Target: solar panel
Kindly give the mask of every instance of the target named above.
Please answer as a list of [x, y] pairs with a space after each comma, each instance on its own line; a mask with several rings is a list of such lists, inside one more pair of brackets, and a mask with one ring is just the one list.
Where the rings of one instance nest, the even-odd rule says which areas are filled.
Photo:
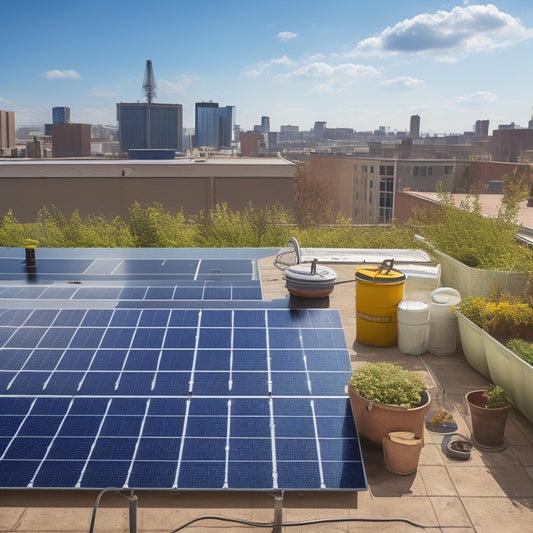
[[294, 311], [274, 308], [250, 309], [235, 307], [231, 309], [118, 308], [110, 309], [0, 309], [0, 484], [5, 487], [80, 488], [126, 487], [168, 489], [289, 490], [359, 490], [367, 487], [358, 439], [344, 389], [352, 370], [338, 311], [327, 309]]
[[[81, 279], [85, 280], [114, 279], [170, 279], [174, 280], [227, 281], [250, 280], [258, 278], [256, 260], [223, 258], [215, 259], [167, 259], [151, 258], [137, 259], [128, 257], [113, 259], [102, 258], [92, 259], [37, 257], [36, 266], [32, 276], [38, 279]], [[27, 278], [26, 265], [21, 253], [21, 259], [4, 257], [0, 259], [0, 274], [3, 279], [12, 279], [19, 280]], [[40, 254], [45, 252], [40, 250]]]
[[137, 300], [228, 300], [262, 300], [262, 294], [261, 282], [257, 280], [239, 280], [215, 282], [207, 280], [203, 281], [197, 280], [170, 283], [145, 285], [96, 285], [90, 282], [80, 284], [59, 286], [55, 285], [24, 285], [20, 284], [0, 285], [0, 301], [5, 300], [118, 300], [122, 301]]

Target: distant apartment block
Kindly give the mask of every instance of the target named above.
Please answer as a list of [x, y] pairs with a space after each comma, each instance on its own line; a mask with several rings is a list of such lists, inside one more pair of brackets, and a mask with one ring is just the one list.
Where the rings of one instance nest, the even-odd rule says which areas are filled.
[[492, 150], [492, 156], [494, 161], [511, 162], [518, 162], [522, 151], [533, 150], [533, 129], [499, 129], [493, 131]]
[[424, 159], [416, 160], [405, 160], [382, 158], [369, 158], [339, 155], [311, 154], [311, 172], [314, 178], [324, 182], [327, 188], [333, 223], [338, 213], [358, 224], [377, 224], [390, 223], [395, 218], [394, 209], [395, 191], [405, 190], [416, 191], [435, 191], [439, 181], [445, 190], [467, 189], [469, 161]]
[[219, 107], [218, 103], [210, 101], [208, 102], [200, 102], [195, 104], [195, 129], [194, 146], [199, 148], [206, 147], [215, 148], [226, 147], [230, 147], [234, 138], [235, 116], [236, 115], [234, 106]]
[[257, 157], [260, 152], [261, 143], [262, 139], [262, 134], [253, 132], [249, 132], [247, 133], [241, 133], [240, 138], [241, 147], [240, 152], [241, 157]]
[[14, 112], [10, 111], [6, 111], [0, 110], [0, 149], [9, 148], [15, 148], [15, 116]]
[[82, 157], [90, 157], [91, 153], [91, 124], [77, 124], [52, 124], [52, 158]]
[[477, 136], [488, 136], [489, 134], [489, 120], [477, 120], [475, 124], [474, 133]]
[[120, 152], [126, 152], [130, 149], [173, 149], [179, 152], [183, 152], [183, 113], [181, 104], [145, 103], [117, 103], [117, 119], [119, 126]]

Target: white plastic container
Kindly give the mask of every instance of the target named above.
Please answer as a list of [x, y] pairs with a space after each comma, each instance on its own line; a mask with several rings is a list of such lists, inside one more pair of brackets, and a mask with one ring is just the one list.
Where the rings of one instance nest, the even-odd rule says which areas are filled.
[[429, 308], [429, 327], [428, 350], [431, 354], [438, 355], [449, 355], [454, 353], [456, 349], [458, 327], [455, 312], [455, 307], [461, 302], [461, 296], [457, 290], [449, 287], [445, 287], [434, 290], [431, 294], [431, 300]]
[[427, 351], [428, 343], [429, 311], [428, 304], [420, 301], [408, 300], [404, 300], [399, 303], [397, 312], [398, 326], [398, 347], [401, 352], [408, 355], [421, 355]]

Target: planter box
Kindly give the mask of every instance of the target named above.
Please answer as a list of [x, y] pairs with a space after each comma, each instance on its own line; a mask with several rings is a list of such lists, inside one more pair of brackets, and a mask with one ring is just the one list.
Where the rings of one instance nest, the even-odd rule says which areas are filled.
[[490, 375], [492, 382], [502, 387], [511, 398], [515, 406], [529, 421], [533, 423], [533, 366], [527, 363], [489, 334], [483, 331], [483, 344], [485, 351], [486, 359]]
[[499, 286], [506, 293], [514, 295], [522, 295], [527, 278], [527, 272], [491, 271], [469, 267], [451, 257], [436, 250], [435, 253], [441, 266], [441, 285], [452, 287], [458, 290], [462, 298], [469, 296], [478, 296], [489, 297], [494, 286]]
[[470, 366], [487, 379], [491, 379], [486, 357], [483, 341], [483, 330], [469, 319], [456, 310], [456, 314], [458, 321], [459, 332], [465, 358]]
[[486, 378], [504, 389], [512, 400], [515, 407], [533, 424], [533, 366], [527, 363], [493, 337], [458, 312], [456, 312], [458, 319], [460, 337], [465, 357], [469, 365]]

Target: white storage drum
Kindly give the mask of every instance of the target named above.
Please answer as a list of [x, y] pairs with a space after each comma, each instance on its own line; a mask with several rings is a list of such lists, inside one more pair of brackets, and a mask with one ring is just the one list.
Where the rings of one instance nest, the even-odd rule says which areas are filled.
[[331, 268], [313, 263], [307, 264], [300, 264], [289, 267], [285, 271], [286, 287], [291, 295], [306, 298], [320, 298], [328, 296], [333, 290], [337, 275]]
[[427, 351], [428, 343], [429, 305], [421, 301], [405, 300], [399, 303], [397, 312], [398, 328], [398, 347], [401, 352], [408, 355], [421, 355]]
[[456, 349], [457, 337], [457, 319], [455, 313], [455, 307], [460, 303], [461, 299], [460, 293], [455, 289], [448, 287], [444, 287], [435, 290], [431, 293], [429, 329], [428, 350], [431, 354], [438, 355], [449, 355], [454, 353]]

